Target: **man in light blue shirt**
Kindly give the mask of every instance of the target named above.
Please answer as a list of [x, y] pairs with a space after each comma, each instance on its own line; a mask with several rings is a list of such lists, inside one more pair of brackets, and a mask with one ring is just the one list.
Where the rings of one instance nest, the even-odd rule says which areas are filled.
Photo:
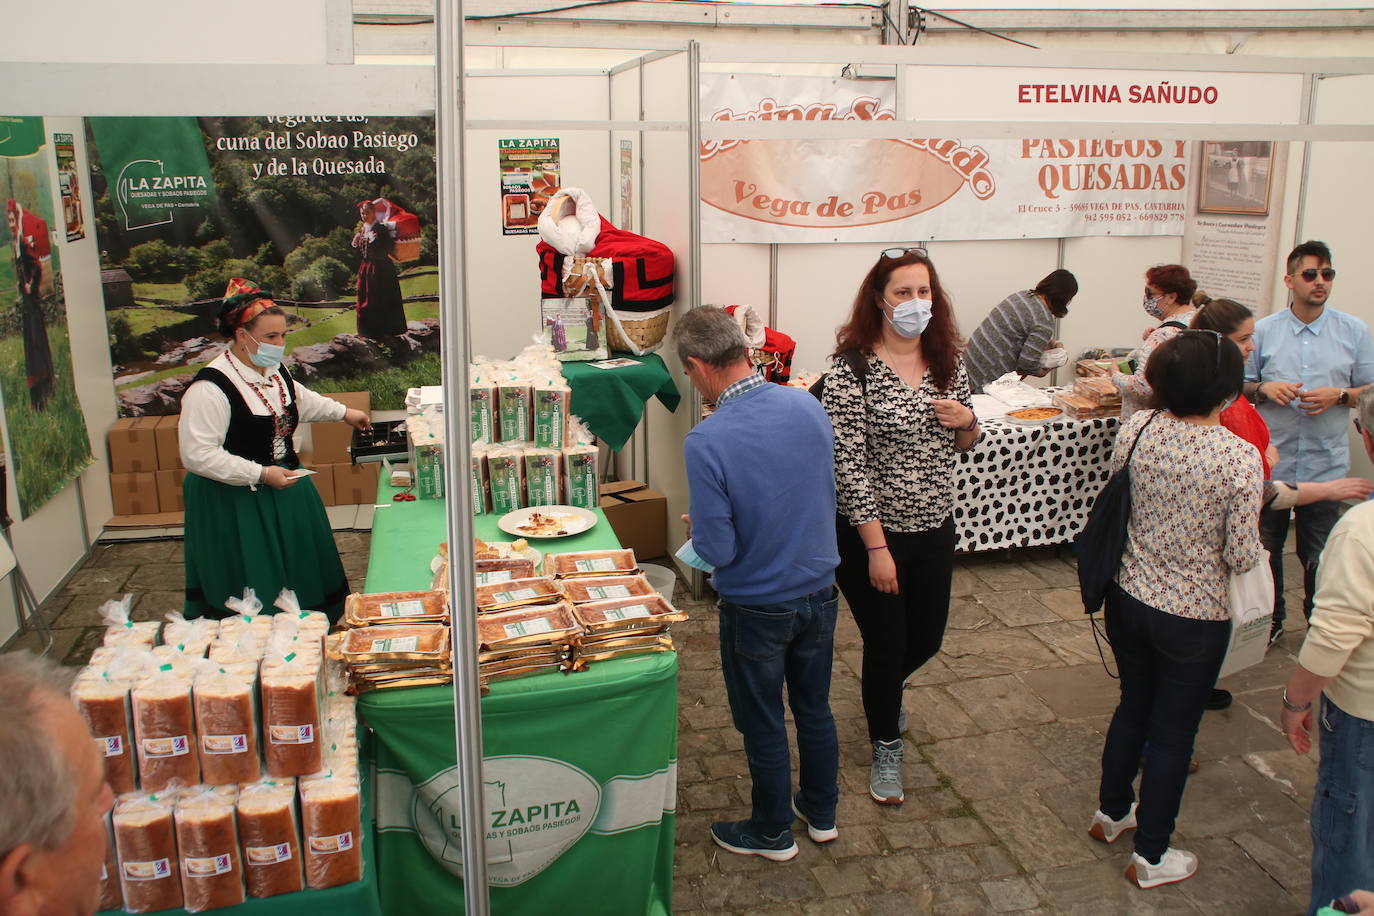
[[[1292, 295], [1291, 307], [1258, 320], [1254, 334], [1255, 349], [1246, 368], [1246, 394], [1255, 400], [1280, 456], [1271, 478], [1284, 481], [1321, 482], [1346, 476], [1349, 468], [1348, 410], [1365, 386], [1374, 382], [1374, 342], [1364, 321], [1326, 306], [1335, 280], [1329, 248], [1320, 241], [1307, 241], [1296, 247], [1288, 256], [1285, 283]], [[1297, 517], [1297, 552], [1304, 569], [1304, 616], [1311, 617], [1318, 559], [1339, 514], [1339, 502], [1324, 500], [1291, 509], [1266, 510], [1261, 513], [1261, 537], [1269, 552], [1275, 585], [1275, 606], [1271, 642], [1281, 638], [1286, 611], [1283, 590], [1282, 554], [1292, 511]]]

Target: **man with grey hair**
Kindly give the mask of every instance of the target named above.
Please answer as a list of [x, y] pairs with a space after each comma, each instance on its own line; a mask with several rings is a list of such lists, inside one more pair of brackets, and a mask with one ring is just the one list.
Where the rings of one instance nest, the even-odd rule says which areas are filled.
[[[714, 843], [731, 852], [786, 862], [799, 852], [790, 830], [795, 815], [803, 820], [814, 843], [836, 840], [838, 745], [829, 696], [837, 605], [833, 427], [818, 401], [804, 390], [769, 384], [751, 367], [743, 334], [733, 319], [717, 308], [703, 307], [688, 312], [677, 323], [673, 342], [689, 379], [716, 411], [687, 434], [684, 447], [690, 494], [689, 533], [696, 555], [713, 569], [712, 583], [719, 596], [721, 667], [735, 726], [742, 735], [752, 782], [752, 814], [748, 820], [712, 824]], [[784, 685], [794, 717], [800, 765], [798, 794], [791, 798], [791, 769], [783, 706]]]
[[114, 798], [105, 779], [102, 758], [83, 720], [67, 697], [68, 676], [57, 665], [24, 652], [0, 655], [0, 912], [8, 916], [87, 916], [96, 912], [107, 843], [104, 820]]
[[[1314, 607], [1296, 669], [1281, 694], [1281, 724], [1295, 751], [1304, 755], [1310, 748], [1314, 719], [1320, 723], [1320, 762], [1311, 813], [1311, 833], [1313, 838], [1311, 913], [1354, 888], [1374, 888], [1374, 502], [1367, 501], [1347, 511], [1331, 531], [1319, 560]], [[1356, 425], [1367, 453], [1374, 459], [1374, 388], [1365, 388], [1358, 397]]]

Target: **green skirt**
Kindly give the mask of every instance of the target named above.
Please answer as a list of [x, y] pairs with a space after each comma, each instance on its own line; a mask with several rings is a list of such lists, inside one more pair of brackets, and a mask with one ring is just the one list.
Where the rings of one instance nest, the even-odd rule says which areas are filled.
[[226, 598], [242, 596], [245, 587], [253, 588], [266, 613], [274, 611], [273, 604], [282, 588], [293, 589], [303, 609], [325, 611], [333, 622], [338, 620], [349, 589], [325, 509], [312, 480], [307, 477], [280, 491], [262, 484], [253, 489], [225, 484], [189, 473], [184, 480], [186, 590], [184, 612], [186, 617], [223, 618], [232, 614], [225, 606]]

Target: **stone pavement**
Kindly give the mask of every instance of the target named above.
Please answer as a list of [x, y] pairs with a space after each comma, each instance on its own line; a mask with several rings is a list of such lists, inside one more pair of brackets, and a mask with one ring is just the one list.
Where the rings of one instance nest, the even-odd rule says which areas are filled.
[[[956, 568], [949, 630], [941, 654], [910, 680], [907, 690], [906, 804], [880, 808], [866, 795], [870, 752], [859, 698], [860, 636], [847, 610], [841, 607], [832, 695], [841, 744], [840, 840], [826, 847], [813, 846], [797, 824], [799, 857], [783, 865], [719, 851], [707, 835], [711, 821], [748, 816], [749, 783], [742, 746], [729, 717], [719, 666], [716, 615], [709, 602], [693, 603], [680, 586], [676, 598], [694, 617], [673, 629], [681, 651], [679, 777], [675, 911], [735, 914], [976, 914], [1009, 912], [1083, 914], [1242, 912], [1249, 914], [1298, 914], [1306, 904], [1310, 850], [1307, 811], [1315, 778], [1315, 759], [1296, 757], [1277, 729], [1278, 690], [1291, 671], [1302, 634], [1293, 630], [1262, 664], [1222, 683], [1237, 695], [1230, 710], [1206, 713], [1195, 750], [1201, 767], [1186, 791], [1174, 842], [1201, 855], [1200, 872], [1184, 884], [1141, 892], [1122, 878], [1130, 841], [1107, 847], [1088, 839], [1085, 828], [1095, 806], [1098, 761], [1117, 690], [1102, 668], [1079, 600], [1072, 562], [1043, 549], [961, 559]], [[55, 629], [54, 657], [80, 665], [100, 640], [99, 604], [126, 591], [135, 593], [134, 618], [148, 620], [180, 607], [181, 542], [106, 542], [42, 610]], [[367, 563], [367, 533], [335, 533], [351, 583], [360, 587]], [[12, 646], [35, 647], [36, 636], [26, 633]], [[1290, 553], [1288, 582], [1302, 581]], [[1300, 594], [1289, 592], [1289, 608], [1300, 606]]]

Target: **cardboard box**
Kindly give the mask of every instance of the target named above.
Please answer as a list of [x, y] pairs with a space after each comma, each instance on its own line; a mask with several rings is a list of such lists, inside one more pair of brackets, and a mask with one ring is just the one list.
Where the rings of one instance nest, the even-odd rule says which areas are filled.
[[[332, 464], [315, 462], [312, 453], [303, 452], [298, 455], [302, 467], [316, 472], [314, 476], [308, 478], [317, 490], [322, 502], [326, 507], [336, 505], [335, 482]], [[302, 481], [295, 485], [301, 485]]]
[[[347, 424], [341, 422], [316, 422], [310, 424], [312, 445], [311, 452], [317, 462], [332, 464], [346, 463], [352, 461], [348, 446], [352, 443], [353, 428]], [[370, 392], [347, 392], [327, 394], [325, 396], [371, 415]]]
[[623, 481], [612, 483], [603, 483], [600, 488], [599, 505], [606, 515], [622, 546], [634, 549], [637, 558], [646, 559], [664, 556], [667, 551], [666, 535], [667, 513], [666, 498], [637, 481]]
[[180, 414], [164, 416], [160, 418], [154, 431], [158, 465], [159, 470], [179, 469], [183, 467], [179, 452], [179, 430]]
[[332, 464], [332, 472], [336, 505], [371, 505], [376, 503], [378, 479], [381, 465], [376, 463], [369, 463], [361, 465], [343, 464]]
[[134, 473], [150, 473], [158, 470], [158, 458], [155, 436], [156, 427], [162, 417], [122, 417], [112, 425], [108, 434], [111, 473], [127, 474]]
[[183, 481], [189, 472], [184, 469], [172, 469], [155, 471], [157, 495], [161, 512], [177, 512], [184, 511], [183, 494]]
[[156, 513], [160, 512], [156, 476], [153, 471], [132, 473], [110, 473], [110, 481], [113, 504], [113, 509], [116, 515], [136, 515]]

